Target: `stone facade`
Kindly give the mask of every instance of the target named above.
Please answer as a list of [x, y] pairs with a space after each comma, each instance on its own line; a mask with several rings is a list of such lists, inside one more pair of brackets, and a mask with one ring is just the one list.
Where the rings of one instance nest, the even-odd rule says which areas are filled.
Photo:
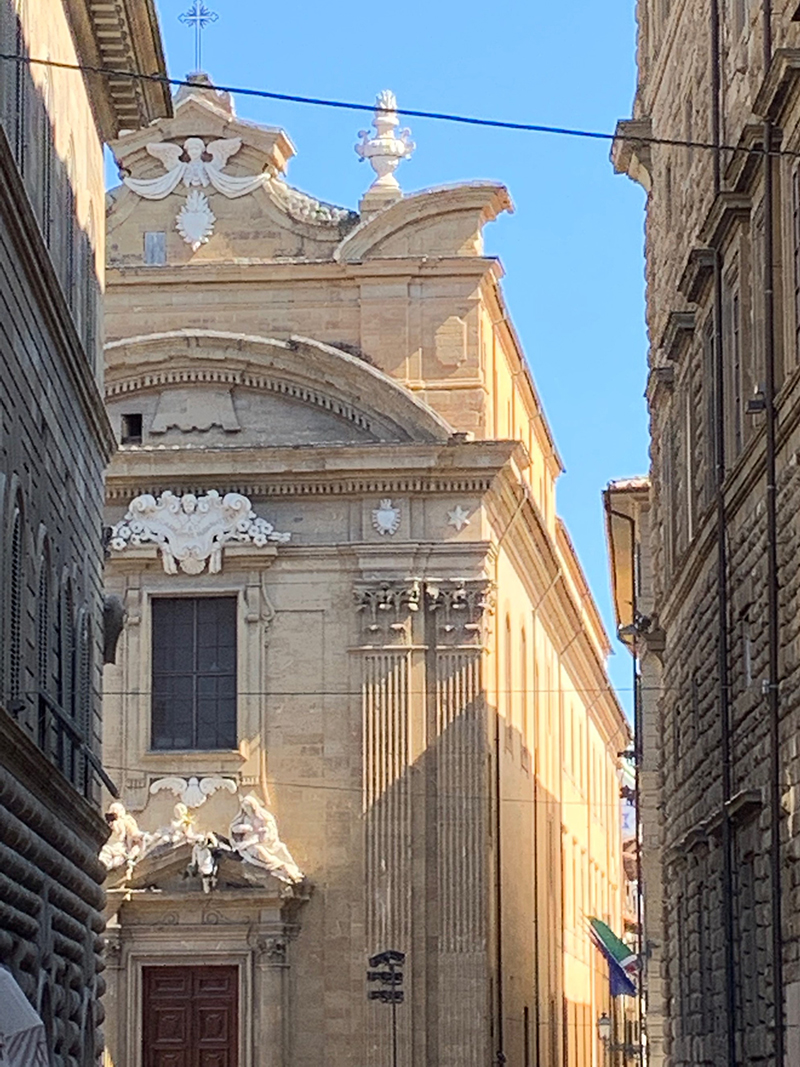
[[[800, 109], [795, 72], [800, 61], [800, 31], [795, 3], [718, 4], [718, 34], [708, 5], [687, 2], [639, 3], [639, 79], [632, 120], [620, 124], [613, 161], [648, 189], [646, 240], [649, 335], [652, 503], [650, 513], [654, 625], [662, 634], [656, 714], [661, 770], [659, 809], [663, 818], [664, 941], [662, 970], [668, 1015], [664, 1047], [669, 1064], [776, 1064], [775, 963], [783, 967], [784, 1063], [800, 1058], [800, 957], [798, 953], [795, 799], [797, 776], [797, 561], [796, 546], [798, 347], [800, 332], [800, 184], [796, 162]], [[773, 290], [777, 434], [778, 676], [769, 677], [768, 571], [765, 385], [770, 322], [766, 293]], [[771, 773], [770, 691], [777, 691], [779, 726], [778, 777]], [[772, 129], [772, 204], [765, 204], [765, 119]], [[765, 220], [771, 205], [773, 262], [768, 271]], [[644, 142], [647, 137], [697, 143], [680, 146]], [[773, 787], [784, 797], [777, 814], [770, 801]], [[774, 923], [776, 892], [782, 895], [780, 922]], [[718, 135], [723, 150], [708, 149]], [[771, 843], [777, 825], [780, 849]]]
[[[127, 182], [109, 195], [106, 372], [107, 411], [122, 442], [107, 478], [106, 520], [111, 530], [105, 588], [124, 602], [127, 614], [116, 663], [105, 671], [105, 765], [120, 780], [129, 828], [108, 882], [111, 945], [107, 1060], [116, 1067], [147, 1067], [141, 1032], [147, 974], [171, 963], [238, 967], [239, 1067], [385, 1064], [391, 1058], [391, 1009], [368, 996], [368, 958], [391, 948], [405, 953], [405, 1002], [397, 1008], [399, 1065], [560, 1064], [589, 1067], [595, 1054], [594, 1021], [608, 1005], [606, 973], [586, 934], [585, 916], [595, 913], [620, 926], [623, 890], [617, 754], [628, 745], [627, 727], [603, 669], [609, 643], [554, 502], [559, 460], [499, 288], [500, 265], [482, 254], [481, 228], [511, 204], [503, 186], [481, 182], [402, 197], [399, 188], [375, 182], [356, 213], [321, 203], [287, 185], [284, 171], [293, 146], [284, 132], [237, 120], [228, 99], [199, 78], [176, 98], [175, 117], [118, 140], [114, 148]], [[163, 612], [204, 612], [213, 598], [235, 602], [235, 624], [222, 622], [236, 650], [234, 744], [174, 746], [169, 704], [160, 704]], [[220, 871], [206, 877], [178, 829], [185, 819], [194, 845], [227, 833], [248, 793], [270, 810], [304, 880], [282, 884], [215, 845]], [[178, 795], [194, 806], [170, 815]], [[203, 782], [229, 780], [207, 797]], [[391, 151], [410, 152], [407, 135]]]
[[649, 1067], [663, 1067], [666, 1006], [662, 969], [665, 943], [663, 920], [664, 885], [663, 862], [663, 747], [659, 718], [663, 635], [654, 622], [653, 575], [650, 559], [650, 509], [651, 489], [648, 478], [635, 478], [610, 483], [604, 494], [613, 597], [619, 636], [632, 653], [635, 667], [634, 726], [635, 789], [638, 806], [637, 846], [639, 853], [635, 874], [639, 896], [633, 907], [637, 927], [641, 925], [642, 966], [641, 972], [645, 1059]]
[[[103, 139], [169, 111], [168, 97], [86, 79], [77, 71], [0, 59], [0, 587], [0, 958], [42, 1018], [53, 1066], [93, 1065], [97, 1060], [101, 1024], [103, 869], [96, 858], [107, 831], [99, 806], [101, 728], [103, 469], [115, 446], [102, 398], [101, 292], [105, 269]], [[134, 27], [127, 4], [120, 4], [110, 19], [99, 19], [89, 5], [51, 0], [33, 5], [1, 0], [0, 5], [0, 54], [98, 65], [109, 48], [117, 60], [163, 70], [157, 27], [149, 4], [138, 4]]]

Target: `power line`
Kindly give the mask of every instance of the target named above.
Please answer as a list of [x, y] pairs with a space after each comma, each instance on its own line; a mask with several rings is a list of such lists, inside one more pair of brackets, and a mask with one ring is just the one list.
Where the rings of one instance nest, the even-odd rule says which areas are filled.
[[[1, 60], [118, 78], [126, 78], [177, 87], [200, 87], [207, 90], [278, 101], [360, 112], [374, 112], [381, 109], [372, 104], [284, 93], [261, 89], [198, 82], [155, 74], [82, 64], [75, 64], [8, 53], [0, 53]], [[526, 123], [443, 112], [397, 107], [395, 111], [405, 117], [427, 119], [473, 126], [604, 141], [609, 143], [623, 139], [618, 133], [535, 123]], [[716, 145], [711, 142], [659, 137], [638, 134], [628, 139], [638, 144], [764, 155], [764, 147], [723, 144]], [[800, 151], [772, 147], [766, 154], [776, 157], [800, 158]]]
[[[544, 806], [556, 806], [560, 808], [575, 808], [612, 811], [618, 814], [622, 805], [622, 797], [611, 801], [602, 800], [592, 801], [588, 795], [578, 800], [569, 800], [550, 795], [528, 796], [517, 796], [501, 795], [500, 802], [518, 804], [538, 804]], [[267, 773], [266, 780], [267, 786], [288, 789], [296, 789], [364, 795], [365, 789], [363, 784], [341, 785], [309, 779], [301, 781], [290, 780], [272, 777]], [[113, 764], [103, 761], [103, 769], [116, 775], [120, 773], [127, 776], [135, 775], [140, 778], [147, 779], [160, 772], [152, 768], [144, 768]], [[437, 792], [438, 800], [487, 801], [488, 793], [465, 792]], [[396, 783], [408, 780], [405, 773], [388, 785], [380, 795], [371, 802], [371, 807], [377, 805]], [[542, 776], [529, 773], [531, 790], [538, 785], [544, 794], [549, 793], [542, 781]], [[412, 795], [418, 799], [428, 796], [424, 790], [418, 791], [412, 788]], [[414, 764], [410, 764], [405, 768], [406, 772], [415, 770]], [[231, 773], [223, 771], [223, 775], [234, 777], [235, 772]]]

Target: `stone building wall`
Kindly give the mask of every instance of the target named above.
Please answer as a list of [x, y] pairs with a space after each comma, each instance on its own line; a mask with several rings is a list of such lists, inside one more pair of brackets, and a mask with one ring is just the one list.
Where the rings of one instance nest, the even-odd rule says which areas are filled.
[[[128, 898], [123, 866], [108, 881], [113, 952], [107, 1055], [116, 1067], [140, 1067], [141, 972], [168, 962], [237, 962], [244, 1032], [269, 1035], [258, 1045], [240, 1044], [242, 1067], [329, 1062], [377, 1067], [391, 1058], [390, 1009], [367, 998], [367, 959], [390, 947], [407, 953], [403, 1006], [398, 1009], [398, 1064], [480, 1065], [495, 1060], [590, 1067], [594, 1056], [594, 1019], [609, 1008], [607, 974], [585, 931], [585, 915], [598, 914], [620, 929], [623, 886], [617, 760], [629, 736], [603, 667], [609, 643], [554, 501], [559, 462], [524, 356], [504, 310], [498, 263], [482, 254], [482, 227], [511, 204], [503, 186], [484, 182], [402, 196], [359, 218], [291, 189], [281, 175], [291, 146], [284, 132], [239, 120], [200, 74], [176, 99], [175, 116], [114, 144], [129, 184], [109, 196], [106, 391], [109, 415], [123, 442], [108, 471], [106, 521], [117, 525], [137, 494], [239, 492], [289, 540], [268, 546], [226, 545], [217, 571], [166, 572], [154, 544], [112, 544], [105, 580], [129, 611], [116, 666], [106, 668], [106, 763], [119, 774], [126, 806], [146, 833], [167, 825], [174, 787], [194, 776], [225, 777], [233, 789], [197, 806], [192, 826], [224, 834], [242, 794], [251, 789], [270, 807], [310, 886], [277, 896], [273, 885], [243, 888], [222, 876], [207, 896], [168, 854], [133, 864], [129, 887], [162, 891]], [[152, 606], [156, 598], [221, 595], [237, 596], [237, 745], [226, 750], [155, 750], [151, 744]], [[229, 141], [225, 179], [253, 185], [239, 198], [207, 189], [214, 229], [194, 247], [177, 228], [192, 191], [179, 184], [161, 196], [162, 158], [179, 158], [189, 136]], [[279, 1010], [250, 994], [264, 967], [272, 990], [283, 981]], [[260, 943], [276, 936], [286, 939], [284, 955], [264, 953]]]
[[[613, 155], [617, 168], [636, 175], [648, 188], [646, 237], [653, 504], [652, 549], [657, 624], [663, 630], [662, 689], [656, 712], [663, 739], [665, 979], [668, 1002], [667, 1052], [673, 1065], [726, 1062], [726, 967], [731, 963], [735, 1002], [732, 1020], [737, 1062], [774, 1064], [771, 916], [767, 584], [764, 416], [748, 412], [747, 403], [765, 380], [763, 119], [770, 117], [785, 155], [773, 163], [775, 331], [778, 398], [779, 701], [781, 720], [781, 852], [787, 1064], [796, 1060], [797, 997], [793, 802], [796, 776], [797, 575], [793, 502], [796, 491], [798, 356], [800, 240], [796, 159], [799, 113], [793, 73], [800, 55], [800, 30], [792, 3], [771, 5], [772, 56], [765, 64], [762, 5], [720, 4], [721, 139], [726, 147], [720, 154], [720, 190], [715, 196], [712, 151], [703, 147], [634, 144], [636, 130], [664, 139], [711, 141], [712, 44], [708, 4], [639, 4], [639, 78], [632, 124], [622, 124]], [[727, 625], [727, 699], [731, 728], [731, 789], [723, 795], [719, 658], [716, 432], [717, 404], [723, 414]], [[725, 885], [722, 823], [727, 811], [732, 833], [732, 881]], [[725, 375], [721, 397], [717, 395], [713, 359], [720, 343]], [[725, 900], [733, 899], [731, 954], [726, 958]], [[716, 308], [715, 263], [719, 272], [721, 304]]]
[[[99, 303], [104, 271], [102, 138], [114, 132], [121, 117], [102, 83], [91, 89], [79, 72], [0, 59], [0, 588], [0, 868], [0, 957], [43, 1020], [53, 1065], [92, 1065], [99, 1053], [102, 1012], [102, 869], [96, 857], [107, 831], [99, 809], [100, 687], [103, 641], [102, 540], [103, 470], [115, 443], [101, 400], [101, 319]], [[2, 0], [0, 7], [0, 52], [70, 64], [95, 61], [99, 53], [91, 16], [57, 0], [32, 5]], [[124, 30], [124, 14], [111, 26], [107, 43]], [[135, 34], [129, 41], [131, 54], [143, 44]]]

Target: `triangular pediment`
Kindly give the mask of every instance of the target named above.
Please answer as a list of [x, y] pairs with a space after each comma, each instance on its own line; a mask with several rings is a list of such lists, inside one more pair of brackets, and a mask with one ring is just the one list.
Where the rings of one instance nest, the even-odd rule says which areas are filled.
[[147, 143], [180, 142], [189, 137], [212, 139], [240, 138], [242, 142], [238, 163], [242, 170], [249, 165], [251, 173], [256, 166], [256, 173], [266, 169], [277, 175], [285, 172], [288, 161], [295, 153], [295, 147], [284, 130], [243, 120], [236, 116], [227, 95], [199, 84], [186, 90], [186, 94], [176, 96], [173, 117], [160, 119], [145, 128], [125, 134], [110, 145], [122, 169], [138, 177], [150, 177], [158, 173], [159, 163], [146, 150]]
[[[133, 893], [151, 890], [174, 895], [187, 895], [203, 891], [202, 878], [193, 872], [193, 845], [186, 842], [171, 848], [163, 848], [138, 860], [129, 878], [124, 867], [109, 872], [106, 882], [106, 890], [113, 891], [127, 890]], [[278, 900], [306, 896], [310, 890], [306, 882], [293, 885], [279, 879], [265, 869], [248, 862], [235, 853], [226, 853], [220, 857], [216, 884], [211, 892], [218, 893], [252, 890], [262, 897]]]

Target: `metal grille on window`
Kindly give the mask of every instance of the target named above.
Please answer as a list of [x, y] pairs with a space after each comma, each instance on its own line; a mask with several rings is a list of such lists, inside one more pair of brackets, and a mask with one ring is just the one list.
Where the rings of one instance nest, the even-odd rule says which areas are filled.
[[50, 623], [49, 597], [50, 593], [49, 582], [49, 566], [48, 557], [45, 552], [42, 559], [39, 577], [37, 611], [37, 683], [40, 691], [47, 691], [49, 679]]
[[[27, 67], [24, 62], [17, 62], [15, 66], [14, 100], [15, 105], [14, 148], [15, 158], [21, 174], [25, 173], [26, 106], [26, 77]], [[24, 38], [21, 24], [19, 21], [16, 28], [15, 54], [21, 57], [25, 55]]]
[[18, 700], [21, 695], [21, 676], [22, 672], [21, 655], [22, 605], [22, 587], [23, 583], [22, 566], [22, 515], [18, 508], [14, 517], [11, 537], [9, 599], [9, 676], [9, 695], [12, 700]]
[[74, 717], [75, 633], [73, 611], [73, 598], [71, 582], [68, 581], [62, 590], [59, 607], [58, 690], [58, 703], [64, 712]]
[[236, 748], [236, 599], [232, 597], [206, 597], [202, 598], [159, 598], [152, 601], [152, 749], [210, 750]]

